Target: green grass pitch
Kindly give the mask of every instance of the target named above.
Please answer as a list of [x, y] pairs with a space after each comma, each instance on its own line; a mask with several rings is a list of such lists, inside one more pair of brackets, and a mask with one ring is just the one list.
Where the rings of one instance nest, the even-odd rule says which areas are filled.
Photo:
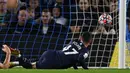
[[18, 68], [14, 68], [12, 69], [2, 69], [1, 68], [0, 73], [130, 73], [130, 69], [91, 69], [87, 70], [81, 69], [76, 70], [69, 68], [71, 69], [63, 69], [57, 70], [51, 69], [51, 70], [37, 69], [28, 69]]

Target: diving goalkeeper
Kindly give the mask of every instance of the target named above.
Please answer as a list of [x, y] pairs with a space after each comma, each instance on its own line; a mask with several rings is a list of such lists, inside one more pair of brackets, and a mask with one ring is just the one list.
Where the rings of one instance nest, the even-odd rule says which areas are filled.
[[81, 35], [79, 40], [75, 40], [73, 41], [69, 44], [62, 49], [64, 50], [48, 50], [43, 53], [37, 62], [33, 63], [30, 63], [27, 58], [25, 58], [19, 55], [18, 59], [19, 63], [19, 65], [20, 65], [27, 69], [66, 69], [72, 67], [75, 69], [78, 69], [77, 64], [81, 65], [83, 67], [81, 68], [88, 69], [86, 62], [85, 64], [85, 60], [88, 56], [88, 53], [89, 49], [87, 48], [90, 43], [91, 43], [92, 37], [90, 33], [88, 32], [83, 32], [85, 33], [81, 33], [83, 34]]

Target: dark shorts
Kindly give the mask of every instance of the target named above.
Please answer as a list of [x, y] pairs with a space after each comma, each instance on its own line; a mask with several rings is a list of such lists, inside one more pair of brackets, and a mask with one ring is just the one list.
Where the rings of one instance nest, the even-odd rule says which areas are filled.
[[39, 69], [56, 69], [60, 68], [60, 63], [57, 57], [57, 55], [56, 51], [50, 50], [49, 51], [45, 51], [41, 56], [39, 60], [36, 64], [36, 68]]

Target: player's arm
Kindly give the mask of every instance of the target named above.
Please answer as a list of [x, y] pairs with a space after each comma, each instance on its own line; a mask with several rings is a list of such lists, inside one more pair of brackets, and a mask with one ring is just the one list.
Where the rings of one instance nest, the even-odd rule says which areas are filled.
[[79, 61], [78, 63], [83, 67], [81, 68], [88, 69], [87, 65], [85, 61], [88, 56], [88, 53], [84, 53], [80, 54], [79, 58], [78, 62]]
[[82, 60], [81, 60], [77, 63], [74, 65], [73, 66], [74, 69], [78, 69], [78, 67], [76, 66], [81, 65], [83, 69], [88, 69], [86, 62], [85, 64], [85, 59], [84, 59]]
[[85, 59], [79, 62], [83, 69], [88, 69], [87, 65], [85, 61]]
[[9, 68], [10, 64], [11, 51], [10, 50], [8, 46], [7, 45], [3, 45], [2, 51], [3, 50], [6, 54], [6, 56], [4, 61], [2, 65], [2, 63], [0, 63], [0, 67], [1, 69], [5, 69]]

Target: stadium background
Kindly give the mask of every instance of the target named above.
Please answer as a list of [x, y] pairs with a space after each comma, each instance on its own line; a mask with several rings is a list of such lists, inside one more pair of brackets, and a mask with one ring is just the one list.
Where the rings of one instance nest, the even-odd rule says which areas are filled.
[[[86, 31], [93, 32], [93, 29], [100, 27], [97, 21], [99, 20], [97, 19], [91, 18], [90, 21], [95, 22], [95, 24], [89, 23], [90, 24], [85, 26], [83, 25], [80, 26], [85, 28], [86, 29], [82, 28], [80, 32], [71, 32], [69, 28], [71, 26], [78, 26], [78, 20], [80, 20], [78, 16], [77, 16], [78, 10], [76, 10], [78, 5], [78, 3], [73, 0], [64, 0], [65, 2], [63, 6], [61, 3], [61, 7], [64, 12], [62, 12], [62, 15], [66, 18], [68, 19], [68, 23], [66, 26], [68, 30], [67, 32], [60, 32], [59, 31], [60, 35], [51, 34], [41, 35], [37, 33], [38, 34], [23, 34], [9, 33], [9, 28], [10, 27], [0, 26], [0, 30], [4, 29], [7, 31], [0, 31], [0, 48], [2, 48], [2, 44], [5, 44], [9, 45], [14, 48], [18, 48], [21, 52], [24, 57], [38, 59], [42, 53], [46, 50], [51, 49], [57, 50], [61, 50], [63, 47], [64, 46], [72, 40], [74, 39], [78, 39], [80, 34], [82, 30], [83, 32]], [[112, 16], [113, 18], [113, 23], [112, 28], [114, 28], [116, 32], [116, 34], [102, 34], [104, 33], [93, 34], [93, 40], [91, 45], [89, 46], [90, 52], [88, 59], [85, 61], [87, 62], [89, 67], [109, 67], [109, 66], [114, 49], [114, 47], [118, 39], [118, 28], [119, 30], [118, 23], [118, 9], [117, 7], [116, 11], [110, 12], [109, 10], [109, 6], [102, 4], [105, 2], [103, 2], [105, 0], [101, 0], [102, 2], [99, 3], [102, 3], [98, 5], [100, 10], [94, 11], [90, 11], [90, 14], [94, 13], [98, 16], [102, 15], [101, 14], [101, 13], [106, 12], [113, 14]], [[4, 55], [2, 51], [0, 49], [0, 58], [2, 62], [4, 59]], [[42, 3], [44, 2], [40, 2], [40, 4], [41, 8], [43, 4]], [[74, 19], [73, 15], [74, 14], [76, 14], [76, 18]], [[74, 23], [72, 22], [76, 19], [76, 23]], [[20, 1], [25, 1], [27, 4], [28, 2], [24, 0], [23, 0]], [[12, 62], [14, 59], [12, 55], [12, 57]], [[12, 21], [6, 21], [9, 22], [14, 22]], [[107, 27], [108, 30], [111, 28]], [[72, 23], [75, 25], [71, 25]], [[81, 13], [84, 14], [84, 12]], [[80, 19], [83, 20], [85, 19]], [[44, 0], [40, 0], [42, 1]], [[44, 9], [44, 6], [43, 7]], [[117, 13], [114, 13], [115, 12]], [[13, 18], [13, 15], [12, 16]], [[64, 34], [61, 34], [62, 33]]]

